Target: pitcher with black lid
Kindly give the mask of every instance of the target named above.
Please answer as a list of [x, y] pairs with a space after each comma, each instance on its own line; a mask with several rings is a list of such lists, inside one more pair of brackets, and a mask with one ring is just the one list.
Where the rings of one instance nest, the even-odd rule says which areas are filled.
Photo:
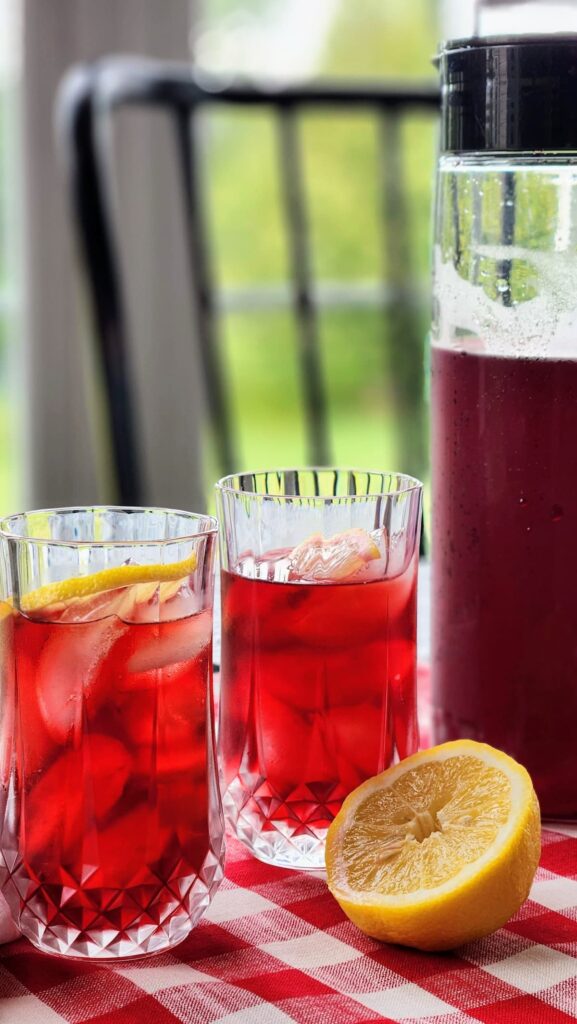
[[439, 742], [466, 735], [501, 748], [522, 762], [532, 775], [545, 816], [577, 819], [577, 36], [483, 38], [447, 44], [439, 58], [442, 87], [442, 138], [438, 180], [434, 259], [435, 294], [432, 339], [433, 707], [434, 739]]

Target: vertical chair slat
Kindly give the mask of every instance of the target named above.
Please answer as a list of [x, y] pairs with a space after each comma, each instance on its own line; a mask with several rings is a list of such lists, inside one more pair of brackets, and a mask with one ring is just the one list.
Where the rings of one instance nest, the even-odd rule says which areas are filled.
[[92, 68], [78, 68], [68, 75], [59, 99], [60, 128], [64, 143], [65, 158], [79, 247], [82, 257], [80, 264], [90, 302], [97, 343], [97, 353], [102, 369], [105, 385], [104, 400], [108, 407], [110, 436], [118, 499], [124, 505], [142, 505], [144, 491], [134, 412], [135, 406], [128, 348], [126, 319], [122, 296], [120, 262], [113, 229], [109, 195], [102, 151], [94, 145], [93, 77], [95, 73]]
[[330, 461], [327, 417], [327, 406], [321, 367], [317, 310], [312, 288], [310, 246], [305, 194], [296, 111], [291, 105], [279, 109], [277, 114], [279, 135], [279, 168], [293, 291], [293, 301], [296, 319], [303, 398], [308, 429], [309, 457], [312, 465], [324, 465]]
[[[513, 175], [505, 172], [502, 179], [502, 203], [501, 226], [501, 239], [504, 246], [510, 246], [514, 243], [515, 225], [515, 179]], [[505, 287], [501, 294], [503, 305], [510, 306], [514, 303], [511, 293], [511, 282], [512, 260], [501, 260], [500, 271]]]
[[[392, 299], [387, 313], [392, 357], [395, 363], [395, 401], [398, 423], [402, 424], [402, 432], [398, 435], [399, 463], [403, 470], [419, 478], [423, 477], [426, 465], [424, 395], [423, 391], [424, 339], [418, 312], [410, 298], [411, 263], [407, 193], [403, 170], [401, 128], [399, 111], [396, 106], [390, 107], [382, 106], [378, 121], [379, 158], [382, 187], [382, 204], [384, 247], [388, 281], [392, 289]], [[424, 525], [421, 530], [420, 547], [421, 556], [425, 553]]]
[[403, 423], [403, 429], [398, 438], [400, 463], [405, 471], [418, 477], [423, 474], [425, 466], [425, 434], [423, 392], [424, 338], [418, 310], [410, 294], [411, 264], [407, 194], [402, 155], [401, 127], [398, 107], [382, 107], [378, 119], [378, 128], [384, 248], [388, 284], [391, 290], [391, 300], [386, 316], [390, 334], [390, 345], [395, 367], [395, 386], [394, 391], [399, 421]]
[[200, 163], [198, 154], [197, 121], [199, 114], [198, 109], [178, 106], [175, 111], [176, 142], [183, 187], [186, 235], [190, 258], [191, 295], [194, 307], [208, 412], [219, 464], [223, 473], [230, 473], [238, 466], [223, 373], [218, 345], [217, 313], [208, 239], [205, 221]]

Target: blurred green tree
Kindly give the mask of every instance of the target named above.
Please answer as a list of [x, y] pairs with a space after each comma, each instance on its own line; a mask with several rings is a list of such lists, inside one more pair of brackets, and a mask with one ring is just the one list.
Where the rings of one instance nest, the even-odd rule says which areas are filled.
[[[345, 283], [406, 285], [407, 266], [422, 291], [422, 302], [405, 325], [407, 336], [417, 327], [423, 340], [427, 329], [431, 194], [435, 131], [429, 115], [407, 117], [398, 136], [367, 114], [310, 115], [302, 118], [301, 134], [315, 278], [338, 286]], [[423, 473], [425, 468], [421, 382], [422, 347], [392, 346], [405, 329], [400, 309], [351, 303], [321, 310], [320, 329], [322, 359], [329, 404], [331, 439], [335, 460]], [[210, 115], [207, 178], [216, 273], [219, 285], [230, 293], [249, 284], [273, 288], [287, 278], [287, 259], [278, 181], [278, 142], [271, 116], [265, 112], [237, 111]], [[225, 362], [244, 466], [306, 461], [300, 402], [294, 326], [288, 309], [274, 306], [265, 310], [244, 309], [223, 313], [222, 334]], [[387, 80], [435, 78], [430, 59], [437, 43], [436, 6], [431, 0], [415, 0], [403, 6], [395, 0], [339, 0], [319, 61], [318, 73], [332, 77]], [[402, 211], [391, 209], [381, 162], [381, 129], [385, 134], [384, 144], [395, 148], [395, 172], [402, 175], [406, 186], [408, 239], [405, 254], [396, 245]], [[212, 0], [208, 9], [215, 22], [241, 7], [249, 13], [272, 13], [274, 0]]]

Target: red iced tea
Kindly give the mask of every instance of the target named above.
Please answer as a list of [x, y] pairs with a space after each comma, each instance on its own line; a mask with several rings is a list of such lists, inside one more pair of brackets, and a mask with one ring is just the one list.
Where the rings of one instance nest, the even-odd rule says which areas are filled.
[[211, 790], [213, 749], [210, 731], [211, 611], [198, 608], [198, 599], [182, 580], [168, 583], [146, 583], [67, 601], [26, 614], [12, 612], [7, 605], [2, 623], [5, 644], [13, 644], [16, 695], [14, 755], [2, 841], [6, 895], [26, 934], [45, 948], [82, 955], [132, 955], [170, 946], [185, 936], [208, 902], [206, 859], [213, 849], [216, 869], [220, 852], [210, 838], [219, 835], [211, 816], [218, 815], [218, 802]]
[[439, 742], [465, 735], [501, 747], [524, 764], [531, 774], [545, 815], [577, 818], [577, 534], [577, 360], [571, 359], [503, 357], [434, 346], [433, 351], [433, 612], [434, 616], [433, 687], [435, 739]]
[[258, 852], [274, 857], [275, 836], [289, 836], [301, 854], [322, 862], [322, 839], [347, 793], [364, 780], [388, 766], [395, 756], [404, 757], [417, 747], [415, 693], [416, 557], [399, 573], [388, 578], [381, 558], [349, 574], [335, 573], [315, 582], [295, 579], [298, 573], [288, 572], [288, 582], [278, 582], [293, 552], [284, 550], [238, 565], [239, 572], [222, 572], [223, 639], [220, 744], [225, 787], [224, 806], [238, 834]]

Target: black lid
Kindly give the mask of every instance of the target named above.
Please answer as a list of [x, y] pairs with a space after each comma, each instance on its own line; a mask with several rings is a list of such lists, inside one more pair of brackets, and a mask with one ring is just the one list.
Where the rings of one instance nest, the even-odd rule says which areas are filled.
[[446, 152], [489, 151], [506, 152], [577, 151], [577, 35], [552, 35], [547, 37], [537, 36], [491, 37], [448, 42], [438, 57], [442, 91], [442, 116], [441, 149]]

